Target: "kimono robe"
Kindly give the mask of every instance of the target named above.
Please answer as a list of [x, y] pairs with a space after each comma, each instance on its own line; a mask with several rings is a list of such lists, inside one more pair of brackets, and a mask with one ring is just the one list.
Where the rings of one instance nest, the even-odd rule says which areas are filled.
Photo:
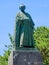
[[25, 47], [30, 47], [34, 45], [33, 36], [34, 28], [34, 24], [29, 14], [27, 13], [19, 12], [16, 17], [15, 30], [15, 31], [14, 35], [15, 33], [14, 38], [15, 46], [18, 47], [22, 47], [20, 46]]

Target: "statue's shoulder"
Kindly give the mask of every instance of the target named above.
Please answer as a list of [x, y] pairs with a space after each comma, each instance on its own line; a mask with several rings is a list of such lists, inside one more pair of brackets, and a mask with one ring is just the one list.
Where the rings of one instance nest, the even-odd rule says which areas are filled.
[[22, 12], [18, 12], [16, 16], [17, 17], [22, 17], [23, 15], [23, 13]]
[[21, 13], [19, 11], [16, 15], [16, 20], [19, 20], [21, 17]]
[[25, 18], [29, 20], [31, 19], [31, 17], [29, 13], [25, 12]]
[[18, 12], [16, 16], [17, 21], [18, 20], [22, 20], [26, 19], [31, 20], [31, 18], [30, 14], [29, 14], [25, 12], [24, 13], [22, 12]]
[[30, 16], [30, 14], [26, 12], [25, 11], [25, 15]]
[[16, 15], [16, 17], [19, 17], [20, 16], [20, 12], [19, 11]]

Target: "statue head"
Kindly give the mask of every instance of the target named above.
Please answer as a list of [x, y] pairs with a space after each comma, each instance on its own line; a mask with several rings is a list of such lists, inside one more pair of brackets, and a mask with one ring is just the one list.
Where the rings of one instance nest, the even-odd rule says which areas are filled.
[[25, 9], [26, 8], [24, 4], [21, 4], [19, 7], [19, 8], [23, 13]]

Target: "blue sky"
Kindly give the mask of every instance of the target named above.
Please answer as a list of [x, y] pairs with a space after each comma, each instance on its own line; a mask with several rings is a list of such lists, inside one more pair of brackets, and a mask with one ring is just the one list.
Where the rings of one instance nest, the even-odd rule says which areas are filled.
[[44, 26], [49, 27], [49, 0], [0, 0], [0, 55], [3, 55], [4, 51], [4, 49], [6, 49], [4, 45], [7, 44], [7, 45], [10, 44], [10, 40], [8, 34], [10, 33], [12, 36], [14, 32], [14, 28], [15, 18], [18, 11], [19, 13], [19, 5], [23, 3], [24, 4], [26, 5], [26, 10], [25, 11], [29, 13], [31, 16], [35, 24], [35, 27]]

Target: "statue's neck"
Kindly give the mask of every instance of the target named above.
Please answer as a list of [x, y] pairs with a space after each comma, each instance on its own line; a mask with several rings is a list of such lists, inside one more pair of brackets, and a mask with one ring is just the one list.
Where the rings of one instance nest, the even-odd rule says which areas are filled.
[[20, 11], [23, 13], [25, 13], [25, 11]]

